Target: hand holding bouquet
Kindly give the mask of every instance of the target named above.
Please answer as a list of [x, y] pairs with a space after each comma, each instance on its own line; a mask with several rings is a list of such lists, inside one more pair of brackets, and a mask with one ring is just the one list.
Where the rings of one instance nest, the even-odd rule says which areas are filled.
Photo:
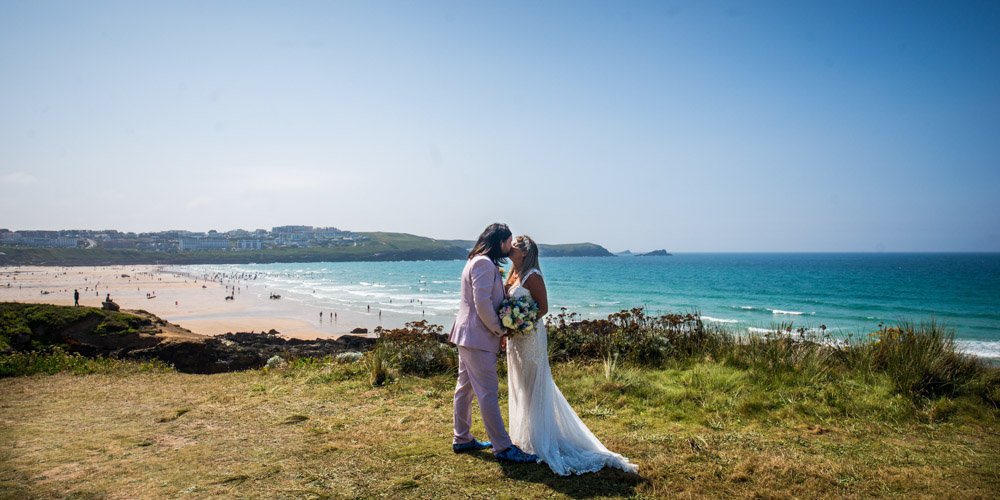
[[509, 335], [529, 335], [535, 332], [538, 315], [538, 308], [537, 303], [527, 297], [524, 296], [520, 297], [513, 297], [504, 299], [498, 312], [503, 326]]

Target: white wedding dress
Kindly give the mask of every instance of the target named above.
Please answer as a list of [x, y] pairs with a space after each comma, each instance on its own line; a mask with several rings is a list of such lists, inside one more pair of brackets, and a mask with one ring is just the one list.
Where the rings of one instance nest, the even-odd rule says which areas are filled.
[[[577, 415], [554, 382], [549, 365], [546, 327], [540, 318], [534, 334], [513, 336], [508, 339], [507, 353], [509, 396], [509, 422], [511, 440], [526, 452], [535, 454], [557, 474], [564, 475], [595, 472], [605, 467], [612, 467], [635, 473], [638, 467], [621, 455], [611, 452], [598, 440]], [[524, 280], [538, 271], [530, 270], [510, 291], [510, 297], [530, 296], [530, 292], [522, 286]]]

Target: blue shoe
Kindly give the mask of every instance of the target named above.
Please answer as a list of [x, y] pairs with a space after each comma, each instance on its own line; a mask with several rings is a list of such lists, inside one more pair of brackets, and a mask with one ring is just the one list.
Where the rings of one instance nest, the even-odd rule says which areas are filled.
[[512, 445], [508, 448], [500, 452], [494, 454], [495, 458], [500, 461], [504, 461], [523, 464], [530, 463], [536, 463], [539, 459], [537, 455], [525, 453], [515, 445]]
[[459, 443], [453, 444], [453, 451], [456, 453], [460, 453], [470, 451], [480, 450], [489, 448], [493, 445], [488, 441], [480, 441], [475, 439], [469, 442], [458, 444]]

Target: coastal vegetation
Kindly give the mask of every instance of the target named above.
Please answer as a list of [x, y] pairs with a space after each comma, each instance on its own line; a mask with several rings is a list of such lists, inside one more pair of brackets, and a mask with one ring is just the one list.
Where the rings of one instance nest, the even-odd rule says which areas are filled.
[[135, 333], [151, 326], [153, 321], [145, 317], [120, 312], [87, 307], [70, 307], [41, 304], [0, 303], [0, 353], [13, 347], [21, 351], [35, 351], [54, 346], [64, 346], [65, 340], [64, 333], [87, 332], [97, 335], [118, 335]]
[[[461, 240], [440, 240], [404, 233], [368, 232], [355, 234], [363, 238], [358, 245], [271, 248], [256, 250], [232, 250], [164, 251], [95, 248], [42, 248], [0, 247], [0, 266], [31, 265], [60, 266], [229, 264], [373, 261], [453, 260], [466, 258], [473, 242]], [[591, 243], [540, 245], [541, 254], [550, 257], [581, 256], [608, 256], [613, 255], [599, 245]]]
[[349, 246], [314, 247], [230, 251], [212, 250], [164, 252], [137, 250], [117, 250], [98, 248], [27, 248], [2, 247], [0, 254], [0, 266], [24, 265], [74, 266], [163, 264], [176, 265], [210, 264], [285, 263], [314, 262], [425, 260], [446, 260], [466, 258], [466, 250], [433, 239], [401, 233], [358, 233], [366, 238], [363, 245]]
[[[542, 465], [499, 465], [486, 452], [456, 455], [450, 448], [455, 351], [442, 342], [441, 327], [421, 322], [382, 332], [374, 348], [362, 355], [292, 358], [272, 367], [205, 376], [178, 373], [158, 365], [94, 369], [0, 379], [0, 438], [14, 445], [0, 450], [0, 489], [16, 497], [63, 496], [154, 496], [449, 497], [456, 496], [679, 497], [812, 497], [933, 496], [994, 497], [1000, 489], [1000, 436], [997, 369], [955, 351], [950, 332], [937, 323], [889, 325], [862, 339], [835, 339], [786, 324], [776, 325], [771, 333], [748, 337], [704, 325], [696, 314], [653, 317], [637, 308], [586, 322], [565, 311], [548, 321], [553, 374], [564, 395], [602, 442], [640, 464], [640, 476], [609, 470], [578, 477], [558, 478]], [[477, 417], [476, 436], [486, 436]], [[26, 353], [8, 351], [5, 358]]]

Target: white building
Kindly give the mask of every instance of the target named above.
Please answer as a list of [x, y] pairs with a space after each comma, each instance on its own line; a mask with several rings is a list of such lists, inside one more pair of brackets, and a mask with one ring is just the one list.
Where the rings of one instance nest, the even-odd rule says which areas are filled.
[[262, 250], [262, 241], [256, 239], [250, 240], [246, 239], [236, 240], [236, 244], [235, 248], [238, 250]]
[[203, 239], [191, 239], [181, 238], [179, 241], [179, 250], [184, 251], [211, 250], [228, 250], [230, 245], [228, 240], [222, 239], [213, 239], [209, 238]]

